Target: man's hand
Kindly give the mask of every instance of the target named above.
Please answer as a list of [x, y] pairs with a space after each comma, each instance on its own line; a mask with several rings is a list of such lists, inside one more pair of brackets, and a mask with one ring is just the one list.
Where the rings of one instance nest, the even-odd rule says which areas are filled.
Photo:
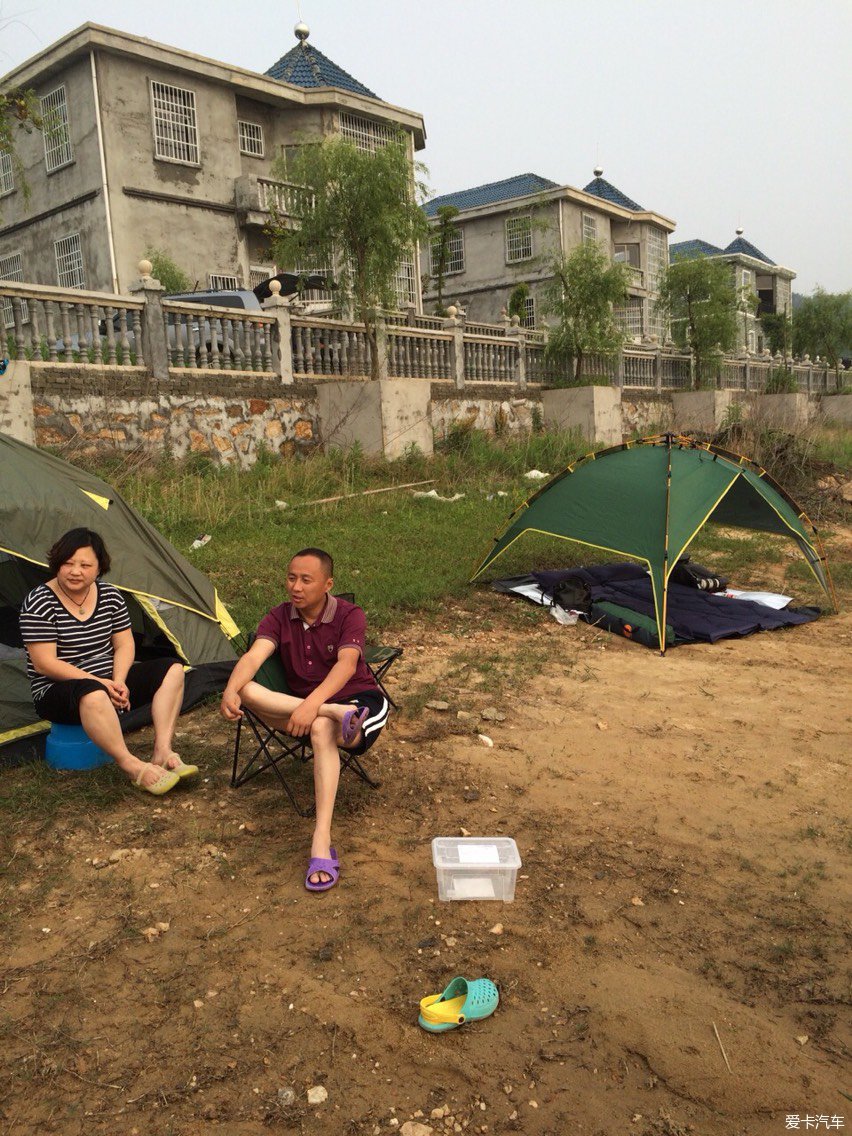
[[317, 716], [317, 711], [306, 699], [292, 712], [286, 727], [287, 732], [292, 736], [301, 737], [309, 734], [312, 725]]
[[220, 708], [220, 713], [226, 720], [235, 721], [242, 718], [243, 714], [240, 695], [236, 691], [231, 691], [226, 688], [221, 701]]

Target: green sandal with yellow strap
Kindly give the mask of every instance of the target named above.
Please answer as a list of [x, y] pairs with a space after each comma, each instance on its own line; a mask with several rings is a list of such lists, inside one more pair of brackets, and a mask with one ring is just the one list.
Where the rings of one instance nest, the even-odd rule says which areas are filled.
[[455, 977], [442, 993], [425, 997], [420, 1003], [419, 1026], [430, 1032], [444, 1032], [458, 1027], [469, 1021], [481, 1020], [493, 1014], [499, 1004], [499, 993], [495, 983], [485, 978], [469, 981], [462, 977]]

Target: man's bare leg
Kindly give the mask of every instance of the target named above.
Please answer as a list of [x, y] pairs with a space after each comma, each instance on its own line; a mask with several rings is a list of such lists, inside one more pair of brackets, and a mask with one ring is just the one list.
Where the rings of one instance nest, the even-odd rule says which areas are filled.
[[[318, 717], [312, 725], [310, 738], [313, 751], [313, 761], [316, 811], [310, 858], [330, 858], [332, 818], [340, 774], [340, 760], [338, 752], [339, 731], [330, 717]], [[316, 884], [327, 882], [331, 879], [328, 873], [320, 871], [310, 875], [310, 882]]]
[[[285, 727], [292, 713], [304, 700], [293, 695], [272, 691], [258, 683], [250, 680], [239, 692], [241, 700], [252, 710], [259, 714], [269, 725]], [[345, 714], [354, 708], [351, 704], [324, 703], [318, 710], [318, 717], [328, 719], [337, 724], [337, 733], [342, 743], [341, 725]]]

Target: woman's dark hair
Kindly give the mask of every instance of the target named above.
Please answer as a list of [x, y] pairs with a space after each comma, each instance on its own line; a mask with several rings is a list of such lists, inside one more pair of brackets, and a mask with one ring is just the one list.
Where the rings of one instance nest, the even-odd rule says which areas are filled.
[[99, 534], [89, 529], [80, 527], [70, 530], [58, 539], [48, 552], [48, 565], [51, 573], [54, 577], [61, 566], [71, 558], [78, 549], [85, 547], [92, 547], [98, 562], [98, 577], [106, 575], [110, 571], [111, 560], [103, 540]]

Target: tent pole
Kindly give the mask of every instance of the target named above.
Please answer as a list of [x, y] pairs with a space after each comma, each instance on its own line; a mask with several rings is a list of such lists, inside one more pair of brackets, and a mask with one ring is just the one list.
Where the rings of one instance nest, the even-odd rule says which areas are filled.
[[661, 622], [657, 632], [660, 637], [660, 654], [665, 655], [665, 633], [667, 609], [668, 564], [669, 554], [669, 525], [671, 482], [672, 472], [671, 459], [672, 433], [666, 433], [665, 437], [667, 449], [665, 521], [664, 550], [662, 591], [662, 605]]

